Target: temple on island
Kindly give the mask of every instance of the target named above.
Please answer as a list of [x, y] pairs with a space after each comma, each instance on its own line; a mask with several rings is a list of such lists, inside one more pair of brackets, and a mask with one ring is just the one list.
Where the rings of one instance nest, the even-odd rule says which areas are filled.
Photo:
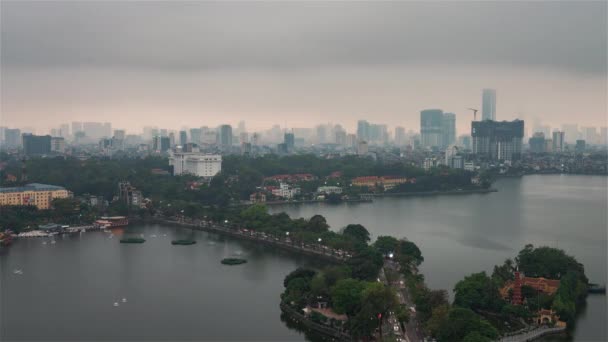
[[536, 278], [523, 276], [520, 272], [516, 271], [514, 274], [514, 281], [507, 281], [504, 286], [500, 289], [500, 293], [503, 299], [510, 301], [511, 304], [516, 305], [521, 305], [523, 301], [521, 290], [522, 286], [528, 286], [533, 288], [537, 291], [544, 293], [548, 295], [553, 295], [559, 287], [560, 281], [558, 280], [549, 279], [542, 277]]

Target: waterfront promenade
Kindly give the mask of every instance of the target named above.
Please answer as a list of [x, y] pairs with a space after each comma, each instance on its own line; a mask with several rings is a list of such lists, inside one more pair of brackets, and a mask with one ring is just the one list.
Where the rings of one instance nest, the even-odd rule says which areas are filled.
[[544, 327], [536, 327], [531, 329], [525, 330], [515, 334], [504, 336], [497, 341], [502, 342], [523, 342], [532, 341], [540, 338], [547, 335], [563, 333], [566, 329], [566, 327], [556, 327], [552, 328], [543, 326]]
[[231, 236], [246, 240], [254, 241], [268, 245], [271, 245], [286, 250], [320, 258], [333, 262], [344, 262], [353, 255], [345, 251], [328, 247], [324, 245], [320, 242], [315, 244], [308, 244], [292, 239], [287, 235], [284, 237], [279, 237], [248, 229], [245, 227], [230, 227], [213, 223], [208, 221], [200, 220], [182, 219], [156, 218], [156, 221], [168, 224], [181, 226], [192, 229]]

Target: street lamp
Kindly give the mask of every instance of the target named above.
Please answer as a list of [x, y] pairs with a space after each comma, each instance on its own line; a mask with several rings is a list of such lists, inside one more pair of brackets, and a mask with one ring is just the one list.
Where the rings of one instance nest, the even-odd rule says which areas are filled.
[[395, 254], [391, 253], [388, 255], [390, 259], [392, 259], [394, 255]]

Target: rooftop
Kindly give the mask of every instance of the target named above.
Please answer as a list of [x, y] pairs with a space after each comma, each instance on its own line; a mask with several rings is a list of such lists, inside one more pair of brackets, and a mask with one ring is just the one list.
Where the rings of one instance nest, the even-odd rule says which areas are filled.
[[8, 187], [0, 188], [0, 193], [22, 192], [27, 191], [47, 191], [64, 190], [66, 189], [60, 186], [51, 185], [36, 183], [30, 183], [20, 187]]

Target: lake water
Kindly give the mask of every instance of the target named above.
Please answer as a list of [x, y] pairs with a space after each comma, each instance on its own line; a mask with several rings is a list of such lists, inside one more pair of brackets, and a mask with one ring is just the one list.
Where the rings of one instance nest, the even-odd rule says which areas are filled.
[[[121, 244], [107, 233], [95, 232], [57, 239], [54, 245], [47, 239], [22, 239], [0, 254], [0, 340], [216, 340], [301, 341], [306, 337], [282, 322], [278, 305], [284, 276], [299, 266], [321, 266], [310, 259], [245, 242], [202, 232], [193, 232], [198, 244], [191, 246], [171, 246], [171, 239], [191, 237], [190, 230], [154, 225], [130, 227], [130, 234], [145, 234], [146, 244]], [[606, 283], [607, 178], [582, 176], [529, 176], [519, 179], [504, 179], [497, 183], [498, 193], [451, 196], [379, 199], [372, 203], [333, 205], [309, 205], [273, 207], [274, 212], [285, 211], [292, 216], [324, 215], [335, 230], [349, 223], [362, 223], [375, 235], [392, 235], [408, 238], [419, 245], [425, 257], [422, 270], [430, 287], [449, 289], [464, 275], [482, 270], [491, 271], [493, 265], [515, 255], [526, 244], [557, 246], [576, 256], [585, 265], [588, 277], [595, 282]], [[572, 338], [579, 341], [606, 341], [606, 296], [590, 296]], [[237, 266], [220, 265], [221, 258], [243, 255], [250, 262]], [[14, 274], [20, 268], [24, 274]]]
[[[502, 179], [495, 184], [498, 193], [449, 196], [392, 198], [377, 199], [372, 203], [331, 205], [323, 204], [272, 207], [273, 212], [286, 211], [291, 217], [309, 217], [315, 214], [322, 214], [335, 230], [350, 223], [360, 223], [369, 229], [374, 238], [380, 235], [389, 235], [408, 238], [419, 246], [425, 259], [421, 269], [429, 286], [438, 289], [447, 289], [450, 293], [456, 283], [466, 275], [484, 270], [491, 274], [494, 264], [500, 264], [507, 258], [513, 258], [528, 243], [558, 247], [573, 255], [585, 265], [588, 278], [593, 282], [605, 284], [607, 268], [607, 238], [608, 178], [601, 176], [540, 175]], [[590, 296], [586, 307], [578, 321], [577, 328], [573, 333], [573, 339], [583, 341], [606, 341], [606, 296]]]

